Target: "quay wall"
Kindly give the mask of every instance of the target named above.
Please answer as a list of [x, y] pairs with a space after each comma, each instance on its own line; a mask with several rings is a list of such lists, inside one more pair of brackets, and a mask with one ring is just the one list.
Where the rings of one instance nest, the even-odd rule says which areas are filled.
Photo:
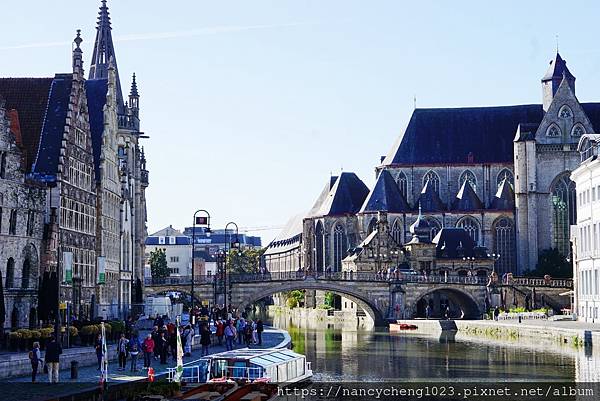
[[319, 329], [325, 327], [337, 327], [347, 330], [371, 329], [375, 326], [373, 320], [368, 316], [357, 316], [355, 312], [347, 311], [328, 311], [327, 309], [313, 308], [300, 308], [302, 307], [291, 308], [284, 306], [274, 306], [272, 305], [268, 307], [268, 314], [273, 320], [274, 325], [280, 327], [286, 327], [289, 322], [297, 326], [315, 329]]

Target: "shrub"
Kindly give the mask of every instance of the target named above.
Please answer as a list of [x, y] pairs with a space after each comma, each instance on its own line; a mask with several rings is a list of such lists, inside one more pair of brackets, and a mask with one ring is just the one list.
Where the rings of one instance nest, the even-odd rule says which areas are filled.
[[70, 326], [69, 329], [69, 335], [72, 337], [78, 336], [78, 331], [76, 327]]
[[54, 331], [53, 328], [44, 328], [39, 330], [41, 339], [45, 339], [51, 337]]
[[510, 308], [509, 312], [512, 313], [520, 313], [525, 312], [525, 308], [523, 307], [518, 307], [514, 308]]
[[35, 340], [39, 340], [41, 337], [41, 331], [39, 330], [32, 330], [31, 333], [31, 339]]
[[18, 332], [10, 332], [9, 335], [9, 339], [12, 341], [20, 340], [22, 338], [22, 334], [21, 333], [17, 331]]
[[22, 339], [26, 339], [25, 340], [33, 338], [31, 336], [31, 331], [27, 329], [20, 329], [16, 331], [18, 332], [16, 333], [20, 333]]

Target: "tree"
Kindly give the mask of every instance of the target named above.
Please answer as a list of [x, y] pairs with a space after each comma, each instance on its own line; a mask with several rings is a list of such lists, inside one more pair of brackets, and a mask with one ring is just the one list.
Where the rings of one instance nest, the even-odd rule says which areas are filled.
[[303, 304], [305, 295], [304, 291], [300, 290], [292, 290], [292, 291], [285, 293], [286, 303], [286, 304], [289, 308], [293, 308], [297, 306]]
[[572, 278], [573, 274], [573, 269], [572, 265], [562, 254], [557, 248], [552, 248], [541, 251], [538, 257], [538, 262], [535, 270], [527, 272], [525, 275], [537, 277], [542, 277], [547, 274], [554, 278]]
[[260, 270], [260, 261], [265, 249], [256, 249], [248, 248], [246, 249], [231, 249], [227, 257], [227, 268], [229, 272], [238, 273], [258, 273]]
[[170, 275], [167, 262], [165, 249], [159, 249], [161, 248], [155, 250], [150, 253], [150, 260], [151, 274], [153, 278], [164, 278]]

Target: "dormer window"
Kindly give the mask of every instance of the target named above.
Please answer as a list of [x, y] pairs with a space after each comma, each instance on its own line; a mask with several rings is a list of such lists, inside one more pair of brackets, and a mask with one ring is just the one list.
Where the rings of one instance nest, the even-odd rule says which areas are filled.
[[585, 134], [586, 132], [584, 127], [580, 124], [576, 124], [573, 128], [571, 132], [571, 136], [578, 137], [579, 137]]
[[567, 119], [567, 118], [571, 118], [573, 115], [572, 110], [566, 105], [565, 105], [561, 107], [558, 114], [560, 118]]
[[552, 124], [547, 130], [546, 135], [550, 137], [560, 137], [561, 135], [561, 131], [559, 127], [555, 124]]

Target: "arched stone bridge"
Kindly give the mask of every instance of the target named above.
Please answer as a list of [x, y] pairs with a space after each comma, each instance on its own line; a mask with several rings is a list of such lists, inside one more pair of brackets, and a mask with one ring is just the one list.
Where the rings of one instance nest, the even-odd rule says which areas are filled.
[[[433, 305], [432, 311], [439, 315], [439, 299], [444, 300], [453, 306], [452, 317], [461, 317], [475, 319], [481, 318], [486, 308], [486, 297], [488, 300], [488, 279], [483, 277], [405, 275], [398, 277], [384, 277], [378, 274], [359, 272], [306, 274], [294, 272], [287, 273], [247, 274], [228, 274], [228, 303], [240, 311], [261, 299], [277, 293], [304, 289], [313, 290], [330, 291], [348, 298], [364, 309], [377, 325], [385, 325], [390, 319], [411, 318], [423, 316], [426, 303]], [[146, 278], [145, 289], [146, 295], [163, 294], [170, 291], [177, 291], [190, 295], [191, 287], [191, 277], [171, 277], [163, 279]], [[194, 294], [196, 301], [215, 299], [216, 276], [195, 276]], [[532, 284], [538, 287], [538, 291], [544, 291], [544, 286], [555, 291], [572, 289], [572, 280], [555, 280], [548, 282], [538, 280]]]

